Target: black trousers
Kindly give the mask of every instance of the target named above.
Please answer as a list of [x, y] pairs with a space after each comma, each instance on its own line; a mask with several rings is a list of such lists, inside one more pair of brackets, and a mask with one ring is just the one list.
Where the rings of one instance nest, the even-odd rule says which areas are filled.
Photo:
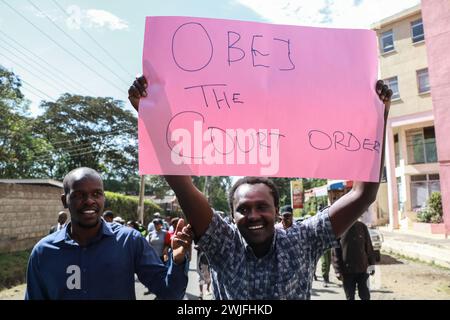
[[358, 294], [361, 300], [370, 300], [370, 292], [367, 283], [369, 277], [369, 273], [358, 273], [354, 274], [343, 274], [343, 285], [347, 301], [348, 300], [355, 300], [355, 296], [356, 286], [358, 289]]

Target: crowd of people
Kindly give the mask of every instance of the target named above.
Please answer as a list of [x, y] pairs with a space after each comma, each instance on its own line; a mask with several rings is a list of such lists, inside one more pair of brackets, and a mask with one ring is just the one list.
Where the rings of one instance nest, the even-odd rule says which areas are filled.
[[[228, 192], [230, 214], [228, 220], [212, 209], [206, 196], [196, 188], [190, 176], [164, 176], [177, 198], [188, 224], [182, 218], [168, 221], [156, 213], [146, 229], [137, 222], [124, 220], [105, 210], [105, 197], [102, 177], [94, 169], [82, 167], [72, 170], [64, 178], [61, 200], [65, 210], [58, 215], [58, 223], [49, 234], [34, 246], [28, 262], [26, 299], [135, 299], [135, 275], [159, 299], [183, 299], [188, 279], [187, 275], [193, 240], [198, 250], [197, 268], [200, 278], [200, 297], [203, 297], [203, 286], [212, 287], [213, 299], [230, 300], [275, 299], [310, 299], [317, 263], [323, 255], [328, 262], [329, 253], [333, 251], [347, 298], [354, 299], [356, 285], [361, 299], [371, 298], [364, 287], [367, 267], [372, 264], [367, 234], [357, 221], [375, 199], [380, 184], [375, 182], [354, 182], [352, 190], [328, 207], [322, 209], [314, 216], [299, 223], [293, 223], [293, 210], [288, 206], [281, 206], [277, 187], [270, 179], [263, 177], [245, 177], [238, 180]], [[128, 92], [131, 104], [138, 111], [140, 98], [147, 95], [147, 81], [142, 75], [134, 81]], [[389, 109], [392, 92], [382, 81], [378, 81], [375, 90], [384, 107], [385, 127]], [[71, 221], [65, 220], [66, 209]], [[282, 219], [280, 223], [275, 223], [280, 214]], [[357, 239], [364, 236], [364, 245]], [[329, 272], [329, 262], [324, 274]], [[348, 264], [358, 264], [354, 269]]]

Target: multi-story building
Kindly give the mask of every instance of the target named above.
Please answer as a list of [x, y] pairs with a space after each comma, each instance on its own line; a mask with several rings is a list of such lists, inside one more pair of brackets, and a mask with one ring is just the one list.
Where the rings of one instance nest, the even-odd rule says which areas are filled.
[[376, 208], [379, 221], [389, 222], [389, 226], [393, 228], [412, 228], [418, 210], [424, 207], [428, 198], [432, 192], [441, 190], [438, 158], [437, 154], [435, 124], [428, 71], [426, 38], [421, 13], [421, 7], [418, 5], [373, 24], [372, 29], [376, 31], [379, 41], [379, 58], [381, 77], [393, 92], [392, 102], [387, 127], [386, 138], [386, 169], [387, 183], [380, 190]]

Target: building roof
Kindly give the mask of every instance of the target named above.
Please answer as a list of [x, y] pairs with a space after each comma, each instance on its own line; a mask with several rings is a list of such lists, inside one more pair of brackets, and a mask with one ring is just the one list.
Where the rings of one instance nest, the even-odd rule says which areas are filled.
[[46, 185], [55, 186], [61, 188], [63, 188], [63, 183], [59, 181], [51, 179], [0, 179], [0, 183], [19, 184], [23, 184], [42, 185]]
[[397, 13], [372, 24], [371, 24], [370, 28], [374, 30], [378, 30], [386, 26], [394, 23], [407, 18], [411, 16], [421, 12], [421, 5], [419, 4], [415, 6]]

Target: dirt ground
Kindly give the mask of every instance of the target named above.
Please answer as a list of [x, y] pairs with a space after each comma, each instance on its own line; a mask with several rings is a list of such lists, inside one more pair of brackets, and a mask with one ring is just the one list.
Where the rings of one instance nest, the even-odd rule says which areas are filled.
[[377, 268], [380, 274], [373, 281], [377, 286], [372, 290], [373, 294], [373, 299], [406, 300], [412, 299], [423, 300], [450, 300], [450, 270], [389, 255], [383, 254], [380, 262]]
[[[419, 300], [450, 300], [450, 270], [384, 254], [383, 254], [380, 262], [376, 267], [376, 272], [375, 276], [371, 277], [371, 294], [373, 300], [408, 300], [412, 299]], [[0, 300], [23, 300], [26, 285], [23, 284], [12, 288], [0, 291]], [[334, 276], [333, 270], [329, 276]]]

